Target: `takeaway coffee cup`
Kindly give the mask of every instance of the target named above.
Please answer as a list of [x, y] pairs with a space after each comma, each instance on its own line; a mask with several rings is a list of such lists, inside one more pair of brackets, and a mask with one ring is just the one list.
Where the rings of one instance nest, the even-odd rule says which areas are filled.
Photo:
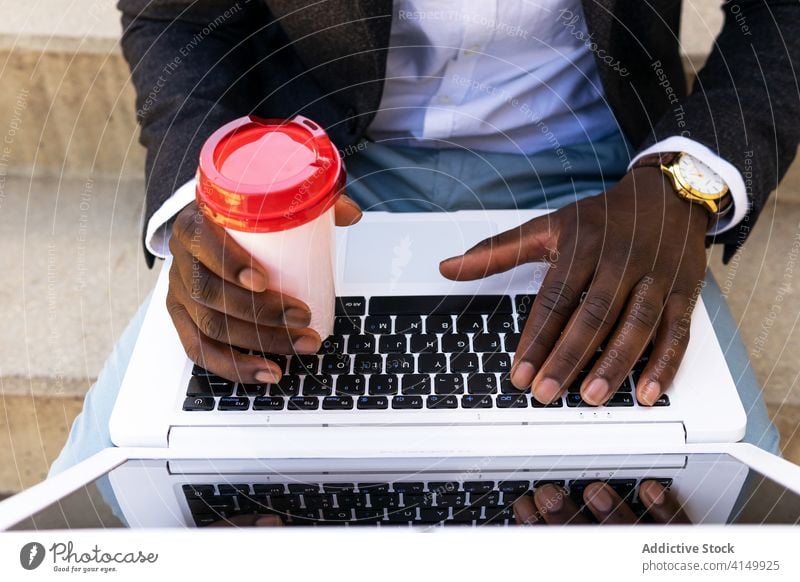
[[249, 116], [228, 123], [212, 134], [202, 148], [198, 167], [196, 196], [198, 204], [205, 216], [219, 225], [264, 268], [269, 288], [301, 299], [310, 307], [312, 316], [310, 326], [324, 339], [332, 333], [335, 304], [334, 273], [335, 244], [334, 231], [334, 205], [345, 185], [345, 169], [338, 151], [321, 127], [305, 117], [296, 116], [288, 120], [266, 119]]

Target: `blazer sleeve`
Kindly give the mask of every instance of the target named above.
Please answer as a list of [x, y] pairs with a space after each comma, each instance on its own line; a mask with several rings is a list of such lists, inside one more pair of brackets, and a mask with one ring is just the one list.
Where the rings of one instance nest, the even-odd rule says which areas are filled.
[[[129, 64], [136, 95], [137, 119], [141, 127], [140, 142], [146, 147], [146, 198], [142, 240], [150, 217], [177, 189], [195, 174], [200, 149], [208, 135], [226, 122], [252, 112], [257, 94], [251, 72], [257, 59], [249, 39], [269, 23], [269, 16], [263, 2], [252, 1], [232, 3], [225, 0], [119, 0], [118, 7], [122, 13], [122, 53]], [[147, 265], [152, 268], [154, 257], [143, 244]]]
[[739, 170], [744, 178], [749, 204], [748, 212], [738, 226], [707, 239], [707, 243], [724, 243], [723, 260], [727, 263], [749, 234], [771, 191], [776, 188], [794, 158], [800, 138], [800, 93], [797, 67], [800, 63], [800, 4], [795, 0], [735, 0], [724, 4], [724, 26], [705, 65], [698, 74], [690, 95], [678, 101], [656, 124], [641, 149], [672, 136], [687, 137], [705, 145]]

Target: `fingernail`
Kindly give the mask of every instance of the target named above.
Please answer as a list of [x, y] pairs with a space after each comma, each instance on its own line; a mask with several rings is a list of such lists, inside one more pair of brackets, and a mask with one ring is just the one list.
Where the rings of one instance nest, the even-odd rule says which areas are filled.
[[588, 385], [583, 396], [584, 401], [588, 402], [589, 404], [598, 405], [602, 404], [607, 398], [609, 390], [609, 383], [603, 378], [594, 378]]
[[551, 484], [545, 484], [535, 490], [534, 495], [537, 506], [541, 511], [553, 514], [558, 513], [563, 507], [563, 503], [564, 493], [558, 488]]
[[666, 491], [660, 484], [654, 481], [644, 481], [640, 487], [640, 496], [646, 505], [660, 505], [664, 503]]
[[533, 393], [535, 398], [540, 402], [544, 404], [548, 404], [557, 397], [561, 390], [561, 385], [555, 380], [551, 378], [543, 378], [534, 388]]
[[254, 375], [255, 379], [260, 383], [275, 383], [280, 380], [280, 377], [276, 375], [273, 370], [258, 370]]
[[271, 515], [265, 516], [259, 518], [255, 521], [255, 525], [261, 527], [272, 527], [282, 525], [282, 520], [278, 516]]
[[256, 292], [263, 292], [266, 288], [266, 277], [260, 272], [250, 268], [244, 268], [238, 274], [238, 281], [245, 287]]
[[614, 501], [609, 492], [606, 486], [601, 484], [594, 487], [593, 486], [590, 492], [589, 499], [586, 500], [588, 504], [595, 508], [599, 512], [604, 513], [608, 513], [612, 511], [614, 507]]
[[640, 402], [645, 405], [652, 406], [660, 396], [661, 392], [660, 384], [657, 381], [649, 380], [641, 390], [640, 393]]
[[296, 352], [301, 353], [314, 353], [320, 348], [320, 341], [313, 336], [307, 335], [298, 337], [293, 343], [293, 346]]
[[285, 310], [283, 314], [283, 320], [285, 325], [291, 327], [305, 327], [309, 325], [311, 317], [311, 313], [304, 309], [295, 307], [292, 307]]
[[511, 379], [512, 383], [517, 389], [524, 390], [529, 389], [535, 375], [535, 368], [530, 362], [522, 361], [516, 366], [512, 372]]

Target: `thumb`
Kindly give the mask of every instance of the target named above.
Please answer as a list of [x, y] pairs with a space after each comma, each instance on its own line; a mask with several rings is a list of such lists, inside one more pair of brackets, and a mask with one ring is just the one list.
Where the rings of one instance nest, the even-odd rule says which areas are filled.
[[335, 224], [338, 226], [349, 226], [356, 223], [361, 219], [362, 213], [361, 209], [353, 199], [343, 193], [336, 202], [334, 207], [335, 217]]
[[556, 240], [552, 226], [552, 217], [542, 216], [519, 226], [483, 240], [463, 254], [449, 258], [441, 262], [439, 268], [442, 275], [448, 279], [461, 281], [474, 280], [505, 271], [524, 263], [545, 260], [555, 252]]

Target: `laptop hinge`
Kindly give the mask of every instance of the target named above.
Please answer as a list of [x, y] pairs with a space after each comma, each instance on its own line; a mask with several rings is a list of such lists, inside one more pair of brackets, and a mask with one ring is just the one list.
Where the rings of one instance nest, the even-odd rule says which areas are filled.
[[169, 434], [169, 449], [177, 453], [203, 451], [205, 455], [228, 457], [299, 458], [420, 457], [471, 457], [489, 455], [509, 456], [539, 454], [598, 454], [623, 447], [631, 453], [646, 453], [684, 445], [686, 441], [683, 423], [616, 423], [481, 425], [285, 426], [172, 427]]

